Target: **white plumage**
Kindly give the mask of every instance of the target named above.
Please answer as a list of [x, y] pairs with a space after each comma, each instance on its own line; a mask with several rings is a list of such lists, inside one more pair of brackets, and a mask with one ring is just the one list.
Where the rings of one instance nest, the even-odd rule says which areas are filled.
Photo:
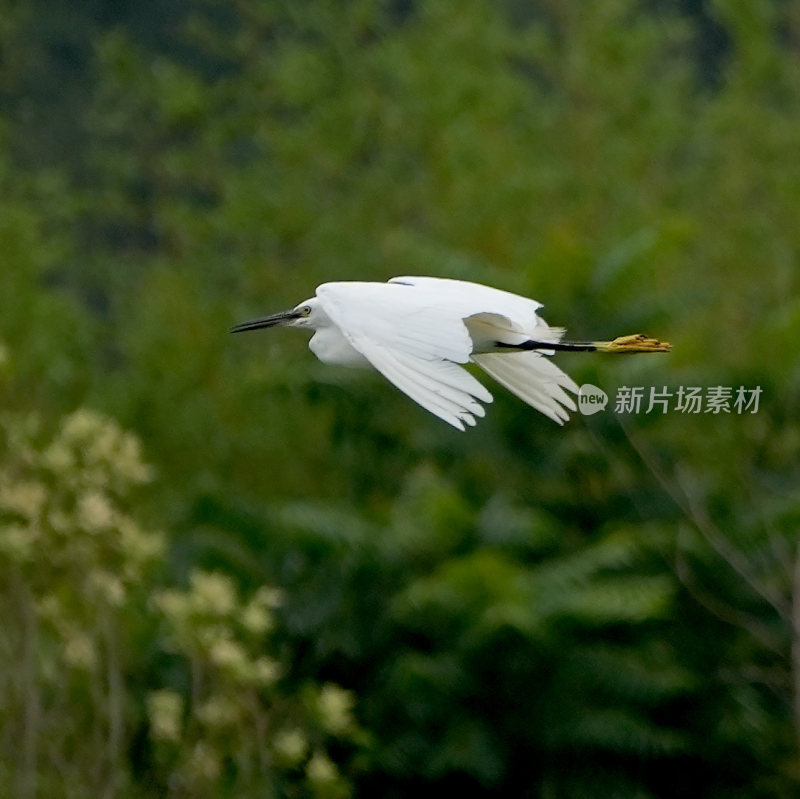
[[[537, 313], [540, 302], [471, 282], [427, 277], [397, 277], [386, 283], [362, 282], [336, 282], [320, 284], [315, 296], [291, 310], [235, 326], [233, 332], [283, 325], [314, 330], [309, 347], [322, 362], [350, 366], [371, 366], [421, 406], [461, 431], [486, 414], [482, 404], [494, 400], [488, 391], [463, 365], [473, 362], [527, 403], [561, 425], [577, 407], [567, 392], [578, 393], [577, 384], [546, 357], [556, 349], [609, 350], [614, 342], [561, 343], [563, 329], [550, 327]], [[650, 344], [643, 349], [654, 350], [653, 341], [642, 337], [627, 337]], [[627, 351], [643, 351], [628, 345]]]

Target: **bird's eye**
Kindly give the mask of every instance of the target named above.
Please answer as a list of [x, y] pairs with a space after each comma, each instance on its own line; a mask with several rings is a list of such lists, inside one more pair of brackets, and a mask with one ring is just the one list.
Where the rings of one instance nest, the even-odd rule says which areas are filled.
[[306, 317], [310, 316], [312, 310], [310, 306], [304, 306], [300, 309], [301, 311], [302, 316]]

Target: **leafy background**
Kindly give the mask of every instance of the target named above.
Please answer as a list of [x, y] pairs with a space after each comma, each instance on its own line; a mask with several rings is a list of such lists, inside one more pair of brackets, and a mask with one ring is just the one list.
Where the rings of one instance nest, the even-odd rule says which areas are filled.
[[[792, 797], [800, 784], [799, 388], [800, 15], [797, 4], [766, 0], [638, 1], [207, 0], [61, 3], [2, 0], [0, 7], [0, 613], [0, 785], [4, 795], [22, 797], [398, 797], [443, 794], [561, 797]], [[563, 353], [557, 361], [579, 381], [600, 385], [612, 396], [621, 385], [762, 387], [758, 414], [602, 413], [557, 427], [499, 389], [486, 420], [463, 436], [422, 411], [380, 379], [321, 366], [290, 333], [226, 337], [230, 323], [297, 304], [326, 279], [380, 280], [409, 273], [473, 279], [535, 297], [576, 338], [602, 338], [642, 330], [674, 342], [668, 357], [617, 359]]]

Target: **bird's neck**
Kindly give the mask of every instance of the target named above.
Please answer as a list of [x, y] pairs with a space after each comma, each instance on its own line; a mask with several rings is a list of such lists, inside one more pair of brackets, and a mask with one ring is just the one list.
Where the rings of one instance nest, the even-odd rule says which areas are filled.
[[335, 326], [327, 326], [317, 330], [309, 342], [309, 348], [322, 363], [361, 368], [371, 366], [366, 358], [352, 346]]

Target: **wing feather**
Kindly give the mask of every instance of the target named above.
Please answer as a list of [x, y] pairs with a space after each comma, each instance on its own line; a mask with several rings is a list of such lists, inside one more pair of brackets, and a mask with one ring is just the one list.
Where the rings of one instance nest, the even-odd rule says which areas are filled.
[[453, 388], [419, 369], [420, 362], [411, 356], [405, 356], [371, 343], [365, 343], [363, 353], [378, 370], [399, 389], [424, 408], [455, 427], [463, 431], [464, 423], [475, 426], [474, 415], [483, 416], [485, 412], [482, 406], [467, 393]]
[[474, 362], [490, 375], [522, 400], [559, 424], [563, 424], [569, 417], [565, 409], [576, 411], [576, 404], [564, 389], [577, 393], [578, 387], [573, 380], [554, 364], [538, 353], [529, 351], [513, 353], [497, 353], [477, 354], [473, 356]]
[[475, 416], [486, 415], [478, 400], [491, 403], [493, 397], [480, 382], [458, 364], [470, 361], [472, 341], [458, 309], [437, 306], [428, 292], [411, 292], [399, 285], [360, 283], [328, 283], [318, 287], [317, 293], [327, 314], [351, 344], [386, 378], [420, 405], [462, 431], [465, 424], [475, 425]]
[[536, 301], [485, 286], [440, 278], [402, 277], [383, 283], [346, 282], [321, 284], [316, 291], [324, 310], [354, 348], [364, 355], [379, 372], [420, 406], [462, 431], [486, 413], [479, 401], [492, 402], [492, 395], [477, 379], [459, 365], [473, 361], [515, 395], [561, 425], [568, 419], [568, 410], [575, 411], [577, 406], [567, 392], [579, 392], [573, 380], [539, 352], [484, 352], [498, 340], [514, 344], [535, 334], [542, 340], [559, 340], [563, 330], [549, 327], [535, 312], [542, 306]]
[[450, 298], [464, 306], [463, 317], [483, 312], [492, 311], [503, 314], [520, 322], [525, 321], [535, 325], [534, 315], [542, 307], [541, 303], [531, 299], [492, 287], [466, 281], [442, 278], [412, 276], [390, 278], [389, 283], [412, 286], [422, 290], [434, 292], [441, 298]]

